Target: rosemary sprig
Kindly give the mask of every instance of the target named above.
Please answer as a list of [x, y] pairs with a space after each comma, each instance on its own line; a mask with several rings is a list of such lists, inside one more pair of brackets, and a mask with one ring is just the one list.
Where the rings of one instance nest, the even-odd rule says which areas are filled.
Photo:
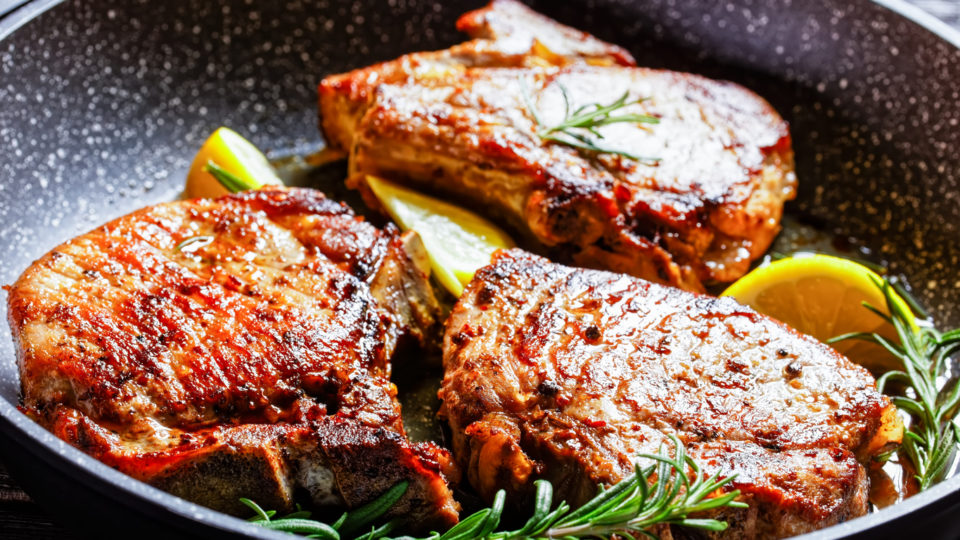
[[[248, 520], [267, 529], [304, 535], [309, 538], [319, 538], [329, 540], [338, 540], [343, 536], [367, 540], [381, 538], [391, 531], [396, 522], [390, 522], [379, 528], [372, 528], [372, 523], [378, 519], [404, 495], [409, 483], [404, 481], [397, 484], [373, 501], [353, 511], [343, 513], [335, 523], [329, 524], [310, 519], [312, 513], [299, 509], [291, 514], [275, 519], [276, 511], [266, 511], [250, 499], [240, 498], [241, 502], [249, 507], [255, 512], [255, 516]], [[371, 532], [358, 536], [354, 533], [369, 528]], [[380, 534], [371, 536], [374, 532]]]
[[[401, 537], [405, 540], [511, 540], [530, 539], [623, 538], [634, 539], [641, 536], [656, 539], [656, 535], [650, 530], [654, 525], [669, 524], [716, 532], [726, 530], [728, 523], [714, 519], [689, 517], [696, 514], [721, 507], [746, 508], [746, 504], [734, 500], [740, 495], [739, 489], [718, 495], [719, 490], [732, 481], [733, 477], [721, 478], [717, 475], [706, 477], [697, 463], [687, 454], [679, 440], [671, 436], [675, 451], [672, 457], [663, 448], [658, 455], [644, 454], [639, 456], [655, 462], [645, 467], [636, 464], [634, 473], [607, 489], [600, 489], [595, 497], [575, 511], [563, 500], [553, 508], [553, 487], [547, 480], [536, 480], [533, 514], [520, 529], [497, 531], [505, 505], [505, 492], [500, 489], [490, 507], [473, 513], [445, 532], [435, 532], [421, 539]], [[252, 501], [244, 500], [257, 514], [251, 521], [276, 530], [310, 534], [329, 539], [352, 538], [367, 540], [386, 538], [396, 525], [394, 520], [376, 529], [372, 523], [400, 498], [407, 487], [404, 481], [373, 502], [351, 514], [347, 513], [332, 525], [305, 519], [302, 512], [272, 520], [274, 513], [264, 511]], [[351, 531], [369, 530], [360, 537], [351, 537]], [[354, 527], [346, 528], [344, 523], [352, 523]], [[377, 512], [366, 510], [375, 507]]]
[[[901, 361], [903, 369], [890, 371], [878, 378], [877, 385], [882, 392], [889, 381], [898, 381], [904, 384], [908, 392], [892, 397], [894, 404], [913, 418], [909, 431], [905, 433], [901, 448], [912, 464], [919, 489], [924, 490], [940, 480], [944, 475], [960, 440], [960, 428], [955, 419], [960, 408], [960, 381], [954, 380], [940, 387], [937, 379], [944, 374], [949, 358], [960, 350], [960, 328], [942, 333], [924, 320], [914, 325], [915, 313], [921, 317], [926, 316], [914, 298], [904, 289], [886, 279], [872, 278], [875, 284], [883, 293], [889, 315], [864, 301], [864, 306], [890, 323], [897, 332], [899, 344], [876, 333], [851, 333], [832, 338], [828, 343], [849, 339], [859, 339], [879, 344]], [[897, 292], [909, 306], [904, 306], [894, 299]]]
[[231, 193], [235, 193], [257, 188], [257, 186], [237, 176], [210, 160], [205, 166], [205, 170], [211, 174], [221, 185]]
[[553, 126], [544, 125], [539, 112], [532, 100], [524, 84], [523, 95], [526, 106], [538, 127], [536, 135], [542, 140], [555, 142], [583, 150], [594, 152], [618, 155], [639, 161], [656, 162], [660, 158], [640, 156], [627, 151], [606, 146], [600, 142], [605, 138], [597, 129], [603, 126], [618, 123], [637, 123], [658, 124], [660, 119], [649, 115], [632, 113], [616, 115], [611, 114], [630, 105], [641, 103], [648, 98], [630, 100], [628, 89], [618, 99], [606, 105], [596, 103], [584, 104], [571, 112], [569, 95], [565, 87], [558, 83], [564, 102], [564, 120]]

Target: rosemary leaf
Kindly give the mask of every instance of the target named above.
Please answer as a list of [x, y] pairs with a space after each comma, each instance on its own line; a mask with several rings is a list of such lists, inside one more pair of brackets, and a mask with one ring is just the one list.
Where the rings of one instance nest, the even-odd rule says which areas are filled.
[[649, 162], [658, 162], [660, 158], [638, 155], [625, 150], [604, 145], [600, 141], [604, 139], [598, 128], [607, 125], [619, 123], [648, 124], [658, 124], [660, 119], [646, 114], [628, 113], [612, 115], [617, 111], [631, 105], [643, 102], [646, 98], [630, 100], [629, 91], [625, 91], [619, 98], [608, 104], [592, 103], [581, 106], [571, 113], [569, 94], [563, 85], [558, 84], [564, 101], [564, 119], [556, 125], [548, 126], [544, 125], [541, 115], [530, 96], [525, 84], [522, 80], [523, 86], [523, 98], [528, 111], [538, 127], [536, 134], [541, 140], [557, 143], [593, 153], [617, 155], [638, 161]]
[[253, 522], [265, 528], [284, 532], [308, 535], [314, 538], [319, 538], [331, 540], [340, 540], [340, 536], [337, 531], [328, 525], [318, 521], [306, 519], [290, 518], [286, 518], [270, 521], [263, 521]]
[[231, 173], [211, 160], [205, 165], [205, 170], [211, 174], [221, 185], [231, 193], [235, 193], [257, 188], [257, 186], [246, 181]]
[[392, 520], [379, 527], [373, 528], [367, 533], [356, 538], [356, 540], [376, 540], [384, 538], [398, 526], [398, 520]]
[[239, 498], [240, 502], [249, 507], [257, 514], [248, 520], [251, 521], [270, 521], [271, 517], [275, 515], [275, 511], [264, 511], [258, 504], [251, 500], [246, 498]]
[[346, 514], [346, 519], [343, 520], [337, 530], [345, 534], [351, 533], [357, 530], [367, 528], [384, 514], [401, 498], [408, 488], [408, 481], [402, 481], [393, 486], [381, 496], [367, 504], [357, 509]]
[[[938, 385], [938, 378], [945, 373], [947, 363], [952, 355], [960, 351], [960, 328], [941, 333], [927, 321], [912, 324], [916, 316], [926, 320], [927, 315], [904, 287], [884, 278], [873, 282], [883, 293], [889, 317], [875, 306], [864, 303], [864, 307], [883, 316], [895, 328], [898, 338], [897, 343], [875, 333], [855, 333], [835, 337], [827, 342], [856, 339], [872, 342], [882, 346], [902, 363], [902, 369], [888, 372], [877, 380], [878, 389], [885, 391], [888, 380], [896, 380], [912, 391], [913, 397], [902, 395], [892, 396], [892, 401], [898, 408], [911, 416], [913, 421], [900, 446], [900, 450], [910, 461], [915, 473], [914, 477], [920, 490], [924, 490], [942, 479], [953, 460], [960, 439], [955, 418], [960, 410], [960, 387], [957, 383]], [[895, 293], [905, 300], [906, 307], [895, 301]]]

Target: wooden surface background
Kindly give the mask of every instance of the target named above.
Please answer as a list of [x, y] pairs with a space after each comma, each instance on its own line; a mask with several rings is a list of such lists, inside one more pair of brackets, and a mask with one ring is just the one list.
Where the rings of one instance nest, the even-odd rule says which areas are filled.
[[[58, 524], [54, 515], [34, 503], [17, 485], [8, 475], [2, 463], [0, 463], [0, 539], [8, 540], [70, 540], [77, 537], [68, 530], [69, 524]], [[960, 29], [960, 0], [908, 0], [908, 1]]]

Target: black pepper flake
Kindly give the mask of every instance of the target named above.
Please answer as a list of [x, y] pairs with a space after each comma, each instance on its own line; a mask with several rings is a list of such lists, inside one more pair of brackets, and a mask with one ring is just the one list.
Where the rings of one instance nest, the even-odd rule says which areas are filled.
[[796, 362], [789, 362], [784, 368], [784, 372], [788, 379], [792, 379], [797, 377], [802, 374], [802, 365]]
[[587, 340], [594, 341], [600, 339], [601, 335], [599, 328], [595, 325], [588, 325], [584, 331], [584, 335]]
[[484, 306], [490, 304], [495, 294], [496, 290], [485, 282], [477, 293], [476, 300], [476, 304], [479, 306]]
[[544, 396], [551, 397], [557, 394], [560, 390], [560, 386], [556, 382], [548, 380], [545, 380], [539, 384], [537, 390], [540, 394]]

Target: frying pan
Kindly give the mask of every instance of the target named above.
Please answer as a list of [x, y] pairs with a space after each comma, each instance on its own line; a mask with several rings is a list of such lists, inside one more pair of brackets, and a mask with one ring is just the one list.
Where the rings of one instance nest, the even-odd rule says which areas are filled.
[[[0, 283], [11, 284], [30, 262], [62, 241], [137, 208], [177, 197], [192, 155], [208, 133], [221, 124], [235, 128], [275, 155], [307, 153], [323, 145], [315, 117], [315, 86], [322, 76], [414, 51], [446, 47], [462, 39], [452, 26], [457, 16], [479, 2], [288, 0], [284, 2], [133, 1], [101, 3], [42, 0], [26, 3], [0, 21]], [[915, 292], [945, 326], [960, 324], [960, 34], [899, 0], [732, 0], [728, 1], [670, 0], [543, 2], [533, 6], [556, 19], [628, 48], [642, 65], [689, 71], [742, 83], [770, 100], [792, 126], [801, 190], [787, 212], [854, 246], [909, 278]], [[5, 326], [0, 333], [0, 455], [23, 486], [65, 524], [88, 532], [92, 536], [285, 538], [231, 517], [183, 501], [119, 474], [63, 443], [16, 411], [19, 384], [12, 342]], [[960, 513], [960, 476], [956, 476], [892, 508], [815, 533], [811, 538], [903, 536], [957, 537], [951, 516]]]

